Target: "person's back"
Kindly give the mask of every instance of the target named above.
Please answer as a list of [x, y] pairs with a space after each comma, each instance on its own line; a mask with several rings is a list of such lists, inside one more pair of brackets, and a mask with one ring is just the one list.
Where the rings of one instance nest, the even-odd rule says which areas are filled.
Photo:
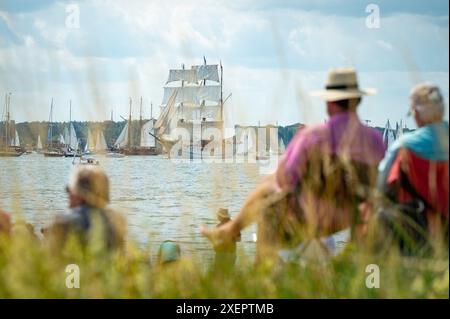
[[[378, 189], [385, 199], [395, 204], [401, 204], [405, 207], [421, 203], [416, 210], [418, 214], [414, 214], [414, 221], [427, 229], [431, 235], [448, 237], [449, 198], [448, 200], [449, 182], [449, 124], [443, 121], [443, 100], [438, 88], [429, 84], [422, 84], [414, 88], [411, 97], [411, 108], [419, 128], [413, 132], [405, 134], [393, 144], [379, 168]], [[415, 232], [409, 232], [416, 242], [407, 247], [401, 239], [400, 244], [403, 251], [409, 254], [414, 252], [415, 244], [422, 245], [424, 239]]]
[[[327, 123], [300, 130], [290, 145], [278, 171], [278, 180], [281, 186], [289, 192], [287, 196], [287, 214], [295, 217], [290, 219], [306, 225], [310, 228], [306, 229], [296, 226], [291, 228], [301, 232], [305, 231], [314, 236], [325, 236], [351, 226], [358, 217], [358, 205], [368, 199], [376, 182], [378, 164], [382, 158], [384, 151], [381, 135], [373, 129], [365, 126], [360, 122], [356, 114], [346, 113], [340, 113], [331, 117]], [[292, 236], [304, 237], [300, 233]]]
[[76, 236], [80, 244], [84, 246], [89, 244], [93, 239], [102, 241], [102, 245], [108, 250], [112, 250], [122, 247], [125, 241], [124, 235], [125, 233], [125, 220], [121, 215], [110, 209], [91, 207], [84, 205], [69, 209], [67, 213], [63, 214], [57, 216], [52, 227], [52, 232], [64, 241], [72, 234]]
[[69, 236], [74, 235], [81, 245], [84, 246], [93, 243], [108, 250], [119, 248], [123, 246], [125, 240], [126, 228], [126, 223], [123, 217], [108, 207], [109, 199], [109, 182], [107, 176], [100, 168], [93, 166], [83, 166], [75, 171], [67, 188], [66, 189], [69, 196], [69, 209], [66, 213], [58, 215], [50, 229], [50, 235], [56, 245], [61, 249]]

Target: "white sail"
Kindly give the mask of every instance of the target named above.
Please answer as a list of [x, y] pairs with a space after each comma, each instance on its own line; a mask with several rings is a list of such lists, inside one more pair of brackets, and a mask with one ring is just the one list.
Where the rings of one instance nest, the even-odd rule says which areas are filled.
[[62, 144], [66, 144], [64, 137], [61, 133], [60, 135], [59, 142]]
[[122, 148], [128, 145], [128, 135], [129, 125], [127, 122], [121, 133], [117, 139], [114, 145], [117, 148]]
[[154, 135], [154, 129], [153, 124], [154, 124], [153, 120], [150, 120], [142, 126], [141, 131], [140, 146], [143, 147], [155, 147], [156, 145], [156, 141], [154, 136], [150, 135], [150, 133]]
[[222, 115], [221, 114], [221, 110], [220, 105], [207, 105], [202, 107], [201, 116], [201, 117], [206, 119], [207, 120], [217, 121], [221, 120]]
[[385, 126], [383, 133], [383, 140], [387, 148], [388, 148], [392, 145], [395, 140], [395, 133], [394, 131], [391, 127], [389, 120], [388, 120]]
[[71, 122], [68, 130], [70, 133], [69, 132], [68, 137], [66, 140], [67, 143], [70, 147], [71, 148], [75, 150], [78, 146], [78, 140], [74, 127], [72, 123]]
[[64, 141], [68, 143], [66, 144], [69, 144], [70, 138], [69, 134], [69, 130], [67, 126], [64, 129], [64, 135], [63, 133]]
[[173, 69], [169, 71], [169, 77], [166, 84], [171, 82], [178, 81], [183, 81], [194, 84], [204, 80], [219, 82], [218, 65], [201, 65], [197, 66], [194, 66], [190, 69]]
[[179, 69], [173, 69], [169, 71], [169, 77], [166, 83], [167, 84], [171, 82], [178, 81], [185, 81], [189, 83], [196, 83], [198, 82], [197, 71], [194, 69], [189, 69], [185, 70]]
[[103, 131], [100, 131], [97, 136], [97, 138], [95, 146], [95, 150], [98, 151], [104, 151], [108, 149], [106, 141], [104, 136]]
[[164, 134], [169, 128], [169, 133], [173, 127], [177, 125], [177, 117], [175, 116], [177, 113], [177, 109], [174, 107], [178, 92], [178, 90], [174, 90], [168, 101], [167, 105], [164, 108], [160, 116], [156, 122], [154, 126], [154, 129], [159, 131], [159, 134]]
[[255, 151], [255, 145], [254, 141], [255, 137], [254, 130], [252, 127], [248, 128], [242, 127], [237, 127], [236, 129], [237, 145], [237, 150], [236, 150], [238, 155], [247, 155], [247, 154]]
[[286, 149], [285, 144], [282, 138], [280, 138], [279, 147], [279, 152], [280, 154], [284, 154], [284, 153]]
[[19, 136], [17, 130], [15, 132], [15, 137], [13, 142], [13, 146], [19, 147], [20, 145], [20, 141]]
[[94, 144], [93, 137], [90, 130], [88, 128], [88, 136], [84, 152], [89, 151], [94, 149]]
[[197, 78], [200, 80], [206, 80], [219, 82], [218, 65], [201, 65], [197, 66], [192, 66], [192, 69], [196, 70], [197, 74]]
[[204, 86], [195, 86], [173, 87], [165, 87], [164, 90], [163, 105], [167, 104], [169, 99], [175, 91], [178, 91], [175, 103], [181, 103], [192, 104], [195, 106], [199, 106], [203, 101], [220, 102], [221, 94], [221, 87], [217, 85], [208, 85]]
[[396, 139], [399, 139], [403, 134], [403, 127], [402, 120], [400, 120], [400, 123], [398, 128], [397, 129], [396, 135]]
[[37, 150], [42, 150], [43, 148], [40, 135], [38, 135], [37, 146]]

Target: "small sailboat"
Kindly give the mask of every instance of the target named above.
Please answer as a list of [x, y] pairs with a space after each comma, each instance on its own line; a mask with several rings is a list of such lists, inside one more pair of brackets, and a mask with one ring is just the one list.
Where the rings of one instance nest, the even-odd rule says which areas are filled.
[[41, 153], [42, 153], [43, 148], [41, 138], [39, 134], [38, 136], [37, 144], [36, 148], [36, 152], [40, 154]]
[[97, 135], [95, 147], [95, 152], [96, 154], [101, 153], [99, 154], [104, 154], [108, 151], [108, 147], [104, 135], [103, 131], [100, 131]]
[[72, 163], [75, 165], [100, 165], [100, 163], [99, 161], [95, 159], [90, 157], [86, 157], [80, 156], [77, 164], [74, 158], [74, 161]]
[[[47, 142], [48, 143], [47, 148], [43, 153], [45, 157], [63, 157], [64, 153], [61, 148], [56, 145], [55, 147], [53, 140], [53, 99], [52, 97], [51, 103], [49, 119], [49, 124]], [[60, 138], [61, 140], [61, 135]], [[59, 146], [61, 145], [60, 143]]]
[[85, 155], [94, 154], [94, 142], [92, 134], [90, 129], [88, 129], [88, 135], [86, 144], [84, 150], [83, 154]]
[[390, 122], [388, 119], [384, 129], [382, 137], [386, 148], [387, 149], [393, 144], [396, 138], [395, 133], [390, 124]]
[[68, 126], [65, 127], [65, 135], [66, 149], [64, 153], [65, 157], [79, 157], [80, 155], [78, 144], [78, 140], [74, 126], [71, 119], [71, 109], [72, 105], [70, 100], [69, 122]]

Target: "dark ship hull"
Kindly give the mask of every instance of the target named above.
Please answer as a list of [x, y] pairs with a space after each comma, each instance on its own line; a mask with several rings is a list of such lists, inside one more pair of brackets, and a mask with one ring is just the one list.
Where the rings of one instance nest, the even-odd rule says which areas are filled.
[[136, 148], [122, 149], [119, 152], [124, 155], [130, 156], [134, 155], [139, 156], [154, 156], [159, 155], [159, 153], [156, 147], [134, 147]]

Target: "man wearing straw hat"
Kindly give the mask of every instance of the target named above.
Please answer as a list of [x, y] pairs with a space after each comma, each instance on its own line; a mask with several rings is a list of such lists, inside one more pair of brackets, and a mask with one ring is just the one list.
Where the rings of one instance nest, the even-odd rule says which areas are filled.
[[105, 172], [100, 167], [88, 165], [77, 167], [72, 174], [70, 181], [66, 189], [69, 199], [69, 211], [64, 214], [58, 215], [49, 232], [50, 236], [60, 246], [62, 245], [69, 234], [75, 234], [81, 241], [82, 245], [88, 244], [91, 239], [99, 240], [96, 244], [108, 250], [119, 248], [123, 245], [125, 237], [126, 227], [126, 223], [124, 218], [112, 210], [108, 208], [110, 198], [109, 191], [109, 181]]
[[277, 169], [276, 173], [267, 177], [248, 197], [242, 209], [233, 221], [217, 229], [202, 229], [202, 233], [213, 242], [228, 241], [243, 228], [256, 221], [258, 225], [258, 235], [257, 256], [270, 255], [285, 246], [295, 244], [311, 238], [325, 236], [360, 223], [361, 219], [358, 208], [369, 198], [370, 190], [375, 186], [378, 164], [384, 156], [384, 147], [380, 133], [362, 124], [356, 111], [363, 96], [373, 94], [374, 90], [359, 89], [356, 71], [351, 68], [338, 68], [329, 71], [325, 89], [321, 91], [312, 93], [325, 101], [329, 118], [328, 122], [299, 130], [289, 145]]

